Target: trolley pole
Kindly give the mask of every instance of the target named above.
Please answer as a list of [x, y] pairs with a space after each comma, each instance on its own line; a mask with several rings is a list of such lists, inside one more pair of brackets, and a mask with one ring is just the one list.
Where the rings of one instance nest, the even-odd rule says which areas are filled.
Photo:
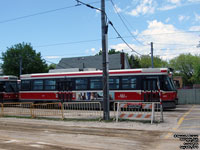
[[108, 26], [106, 21], [107, 21], [105, 10], [105, 0], [101, 0], [101, 19], [102, 37], [102, 58], [103, 78], [103, 114], [103, 118], [104, 120], [108, 120], [110, 119], [110, 115], [109, 98], [109, 82], [108, 84], [109, 78], [109, 68], [108, 51]]
[[152, 68], [154, 68], [153, 57], [153, 42], [151, 42], [151, 60]]

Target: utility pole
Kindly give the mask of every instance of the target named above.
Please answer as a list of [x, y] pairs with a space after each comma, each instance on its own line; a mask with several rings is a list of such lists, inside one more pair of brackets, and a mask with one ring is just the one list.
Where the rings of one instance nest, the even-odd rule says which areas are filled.
[[20, 60], [19, 65], [19, 78], [22, 73], [22, 56], [20, 56], [19, 60], [20, 58], [19, 62]]
[[109, 98], [109, 82], [108, 84], [109, 78], [109, 68], [108, 51], [108, 28], [106, 15], [105, 10], [105, 0], [101, 0], [101, 19], [102, 37], [102, 57], [103, 77], [103, 113], [104, 111], [103, 118], [104, 120], [108, 120], [110, 119], [110, 115]]
[[151, 60], [152, 68], [154, 68], [153, 57], [153, 42], [151, 42]]

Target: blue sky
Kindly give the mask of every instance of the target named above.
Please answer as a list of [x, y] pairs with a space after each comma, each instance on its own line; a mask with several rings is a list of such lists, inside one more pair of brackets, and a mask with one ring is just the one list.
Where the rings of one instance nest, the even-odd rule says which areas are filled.
[[[74, 0], [32, 0], [0, 0], [0, 52], [4, 52], [8, 49], [6, 48], [19, 43], [24, 42], [30, 43], [37, 52], [41, 52], [42, 58], [49, 62], [58, 63], [61, 58], [66, 57], [91, 56], [97, 53], [101, 48], [101, 14], [96, 10], [94, 10], [82, 5], [76, 6], [77, 2]], [[106, 12], [110, 21], [111, 21], [119, 33], [130, 46], [141, 55], [150, 53], [150, 42], [154, 42], [154, 55], [159, 56], [165, 60], [169, 60], [177, 56], [182, 53], [200, 54], [200, 50], [197, 46], [200, 40], [200, 0], [123, 0], [113, 0], [114, 6], [110, 0], [106, 0]], [[108, 43], [109, 49], [114, 48], [119, 51], [122, 50], [130, 54], [135, 54], [118, 36], [111, 26], [109, 26]], [[82, 0], [82, 2], [88, 3], [100, 9], [100, 0]], [[119, 14], [126, 25], [126, 27], [120, 19], [118, 15]], [[47, 13], [43, 13], [43, 12], [51, 11]]]

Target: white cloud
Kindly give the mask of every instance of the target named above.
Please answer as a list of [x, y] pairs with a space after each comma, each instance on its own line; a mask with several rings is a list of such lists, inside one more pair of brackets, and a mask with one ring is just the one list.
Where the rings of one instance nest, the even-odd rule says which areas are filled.
[[152, 14], [154, 13], [156, 7], [156, 3], [152, 0], [141, 0], [140, 3], [136, 8], [137, 9], [134, 9], [127, 13], [133, 16], [137, 16], [141, 15]]
[[49, 59], [57, 59], [62, 57], [60, 56], [44, 56], [44, 58]]
[[88, 54], [91, 55], [89, 54], [93, 55], [97, 53], [95, 48], [91, 48], [89, 51], [88, 49], [85, 51], [87, 55]]
[[[110, 49], [115, 49], [117, 51], [122, 51], [126, 53], [133, 54], [137, 54], [129, 48], [125, 43], [119, 43], [121, 44], [114, 45], [110, 45]], [[146, 55], [150, 53], [148, 51], [144, 52], [144, 46], [138, 46], [134, 44], [129, 44], [130, 47], [138, 53], [143, 54], [141, 55]]]
[[165, 21], [167, 24], [170, 20], [170, 19], [169, 16]]
[[163, 11], [174, 9], [178, 6], [176, 5], [166, 5], [157, 9]]
[[180, 0], [168, 0], [168, 2], [175, 4], [180, 3], [182, 1]]
[[200, 0], [188, 0], [188, 2], [200, 2]]
[[138, 31], [138, 30], [136, 30], [131, 33], [136, 36], [136, 34], [137, 36], [139, 32]]
[[158, 8], [158, 10], [165, 11], [177, 8], [177, 7], [182, 5], [181, 2], [181, 0], [168, 0], [167, 2], [162, 4], [160, 8]]
[[200, 21], [200, 14], [199, 16], [196, 12], [195, 15], [195, 21], [198, 22]]
[[96, 52], [95, 48], [91, 48], [91, 52], [94, 52], [92, 53]]
[[123, 11], [121, 10], [123, 9], [119, 8], [116, 4], [114, 5], [115, 9], [114, 8], [115, 13], [119, 13]]
[[192, 26], [192, 28], [191, 26], [189, 30], [192, 31], [200, 31], [200, 26]]
[[190, 16], [186, 16], [180, 15], [178, 18], [180, 22], [189, 20]]
[[[169, 60], [183, 53], [189, 53], [189, 52], [193, 54], [200, 54], [200, 53], [199, 49], [195, 46], [197, 46], [199, 42], [199, 39], [198, 34], [187, 32], [182, 31], [176, 28], [171, 24], [166, 24], [162, 22], [156, 21], [158, 20], [154, 20], [152, 21], [148, 21], [148, 25], [147, 29], [138, 34], [138, 40], [139, 40], [143, 43], [148, 43], [153, 42], [154, 44], [154, 54], [155, 56], [159, 56], [163, 59], [165, 60]], [[145, 55], [150, 53], [150, 45], [144, 46], [140, 45], [130, 44], [132, 48], [141, 54], [145, 54]], [[126, 52], [131, 53], [131, 50], [124, 44], [118, 44], [116, 45], [111, 45], [111, 47], [116, 49], [117, 50], [121, 51], [122, 49]]]

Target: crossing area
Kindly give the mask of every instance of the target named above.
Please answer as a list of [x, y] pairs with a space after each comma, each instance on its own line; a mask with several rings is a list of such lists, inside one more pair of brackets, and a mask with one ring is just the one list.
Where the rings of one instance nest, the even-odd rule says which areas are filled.
[[[200, 149], [199, 147], [200, 129], [200, 105], [178, 105], [178, 107], [176, 109], [175, 115], [177, 115], [178, 113], [177, 121], [171, 129], [171, 130], [164, 135], [164, 141], [170, 141], [170, 144], [164, 143], [164, 142], [157, 147], [157, 149], [162, 149], [167, 146], [170, 150], [171, 148], [179, 150], [182, 149]], [[171, 111], [170, 113], [172, 115], [173, 115]]]
[[196, 130], [199, 130], [200, 132], [200, 105], [195, 105], [190, 108], [190, 109], [184, 116], [180, 118], [179, 123], [180, 124], [179, 129], [181, 131], [185, 131], [190, 130], [190, 132], [196, 132]]

